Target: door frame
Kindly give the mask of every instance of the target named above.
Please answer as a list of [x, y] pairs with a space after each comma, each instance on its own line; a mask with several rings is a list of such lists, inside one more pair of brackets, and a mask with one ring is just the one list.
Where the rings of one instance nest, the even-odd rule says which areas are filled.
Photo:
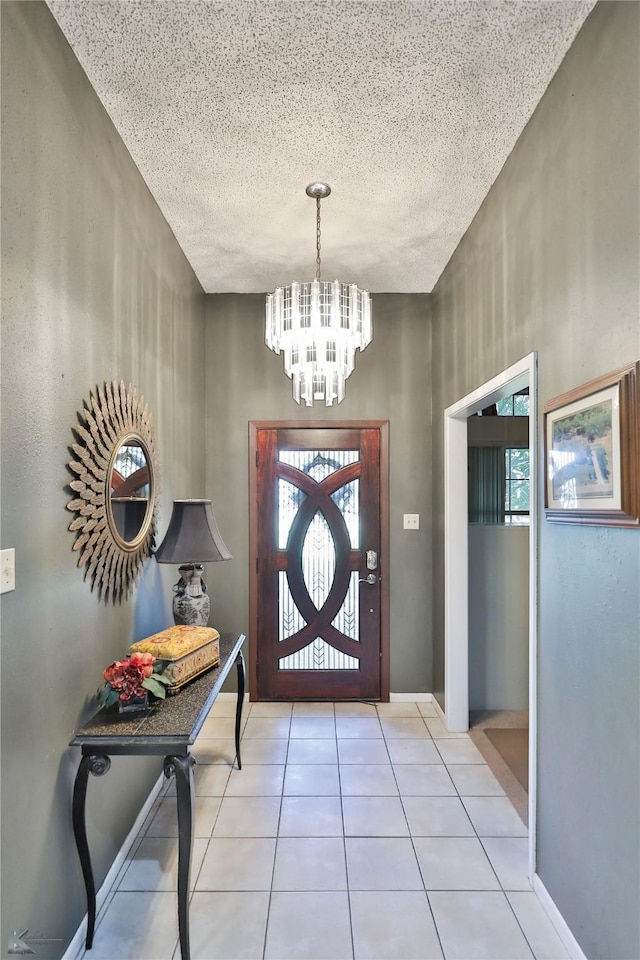
[[444, 544], [445, 609], [444, 618], [445, 650], [444, 709], [445, 725], [450, 732], [468, 731], [469, 709], [468, 668], [469, 640], [468, 620], [469, 610], [468, 531], [468, 465], [467, 418], [528, 384], [530, 393], [529, 432], [530, 469], [529, 604], [528, 628], [529, 646], [529, 732], [528, 789], [529, 879], [533, 880], [536, 863], [537, 712], [538, 586], [538, 433], [537, 352], [532, 352], [474, 391], [444, 410], [444, 463], [445, 467]]
[[259, 429], [336, 429], [377, 429], [379, 433], [380, 448], [380, 567], [383, 572], [380, 591], [381, 701], [389, 701], [390, 674], [389, 627], [389, 568], [389, 420], [278, 420], [274, 421], [249, 421], [249, 638], [249, 695], [251, 701], [258, 701], [257, 648], [258, 604], [258, 577], [255, 560], [257, 553], [258, 525], [257, 494], [257, 434]]

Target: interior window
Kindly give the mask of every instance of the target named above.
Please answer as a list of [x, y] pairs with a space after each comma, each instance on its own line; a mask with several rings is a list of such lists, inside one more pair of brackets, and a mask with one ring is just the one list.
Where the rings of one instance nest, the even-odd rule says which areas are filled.
[[[519, 436], [523, 431], [490, 430], [487, 435], [490, 439], [480, 440], [480, 445], [469, 444], [469, 522], [474, 523], [516, 525], [528, 525], [530, 510], [530, 453], [528, 447], [522, 445], [523, 440]], [[529, 392], [527, 388], [487, 407], [477, 414], [483, 418], [508, 417], [529, 417]], [[518, 447], [514, 445], [514, 440], [521, 443]]]
[[505, 507], [504, 524], [528, 524], [530, 508], [530, 461], [529, 448], [506, 447], [505, 452]]

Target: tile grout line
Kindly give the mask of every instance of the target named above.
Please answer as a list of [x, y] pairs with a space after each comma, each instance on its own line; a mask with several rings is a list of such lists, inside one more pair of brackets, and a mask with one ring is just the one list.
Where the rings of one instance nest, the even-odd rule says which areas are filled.
[[[412, 833], [404, 802], [405, 798], [414, 794], [403, 794], [399, 784], [394, 764], [391, 758], [388, 740], [393, 738], [387, 738], [381, 717], [376, 713], [391, 771], [398, 793], [403, 814], [422, 883], [422, 887], [425, 894], [430, 914], [443, 956], [445, 955], [440, 935], [433, 911], [422, 868], [415, 847], [415, 839]], [[483, 839], [492, 839], [493, 835], [482, 838], [475, 825], [469, 816], [467, 809], [464, 803], [464, 799], [449, 770], [450, 764], [446, 763], [426, 723], [426, 718], [421, 715], [420, 717], [427, 728], [430, 740], [434, 742], [443, 766], [452, 782], [456, 798], [462, 805], [470, 821], [474, 837], [480, 842], [480, 846], [488, 862], [498, 884], [498, 890], [508, 902], [510, 911], [514, 917], [528, 947], [533, 955], [533, 950], [504, 887], [498, 876], [493, 864], [487, 853]], [[352, 889], [350, 884], [346, 844], [347, 840], [343, 801], [344, 797], [341, 767], [350, 765], [341, 763], [338, 748], [338, 735], [335, 710], [334, 704], [334, 735], [331, 739], [335, 742], [337, 765], [337, 771], [340, 802], [340, 808], [342, 823], [342, 843], [347, 885], [346, 889], [349, 915], [349, 923], [352, 957], [355, 957], [355, 943], [351, 902]], [[263, 947], [263, 958], [266, 954], [273, 889], [276, 862], [280, 832], [286, 775], [292, 741], [291, 732], [293, 713], [293, 709], [290, 715], [286, 749], [283, 767], [283, 774], [282, 787], [279, 794], [280, 801], [276, 829], [274, 857], [271, 873], [271, 878]], [[202, 838], [207, 840], [205, 851], [198, 870], [198, 874], [192, 886], [190, 897], [190, 903], [196, 891], [195, 887], [202, 872], [204, 861], [210, 846], [213, 835], [220, 816], [223, 800], [229, 797], [227, 793], [234, 768], [234, 763], [232, 763], [216, 813], [208, 837]], [[155, 805], [155, 809], [150, 812], [136, 839], [133, 854], [138, 850], [159, 811], [160, 807], [168, 798], [169, 782]], [[113, 893], [109, 902], [113, 899], [126, 872], [132, 864], [129, 859], [123, 866], [113, 887]], [[250, 714], [250, 711], [242, 728], [241, 737], [243, 737]], [[459, 889], [450, 892], [479, 892], [475, 890], [464, 891]], [[497, 833], [494, 837], [507, 839], [509, 838]], [[213, 766], [217, 764], [201, 764], [201, 767]], [[106, 903], [100, 914], [106, 913]], [[197, 796], [194, 783], [194, 801]], [[489, 796], [493, 795], [477, 794], [478, 797]], [[386, 719], [409, 719], [403, 717]], [[308, 767], [313, 764], [303, 764]], [[384, 767], [386, 763], [378, 765]], [[262, 794], [255, 794], [255, 796], [262, 796]], [[476, 796], [474, 793], [467, 796]], [[256, 720], [269, 718], [256, 718]], [[361, 796], [369, 796], [367, 793]], [[265, 794], [266, 797], [272, 794]], [[301, 892], [295, 890], [291, 892]], [[175, 955], [176, 946], [173, 953]]]

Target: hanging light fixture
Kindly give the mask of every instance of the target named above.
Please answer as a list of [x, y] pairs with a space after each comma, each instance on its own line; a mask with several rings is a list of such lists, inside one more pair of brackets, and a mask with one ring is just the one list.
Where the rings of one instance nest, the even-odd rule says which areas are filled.
[[307, 196], [316, 199], [316, 277], [312, 282], [293, 282], [289, 287], [279, 287], [266, 297], [266, 344], [274, 353], [284, 353], [284, 371], [293, 380], [293, 397], [298, 404], [302, 398], [308, 407], [316, 400], [323, 400], [327, 407], [344, 399], [346, 380], [354, 370], [356, 349], [363, 350], [372, 339], [370, 294], [356, 285], [320, 279], [320, 201], [330, 195], [331, 189], [326, 183], [313, 183], [306, 187]]

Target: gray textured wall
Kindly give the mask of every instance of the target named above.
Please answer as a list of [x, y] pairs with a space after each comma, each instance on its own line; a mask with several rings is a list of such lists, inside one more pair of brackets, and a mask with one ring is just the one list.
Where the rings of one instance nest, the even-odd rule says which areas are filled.
[[[65, 490], [72, 426], [90, 391], [106, 380], [133, 382], [148, 403], [154, 418], [161, 473], [160, 534], [166, 529], [172, 497], [202, 495], [204, 480], [203, 420], [204, 364], [203, 294], [148, 190], [45, 4], [2, 2], [2, 22], [2, 502], [2, 546], [16, 549], [16, 591], [2, 596], [2, 956], [12, 928], [63, 939], [61, 943], [37, 946], [38, 957], [60, 956], [85, 913], [84, 892], [71, 831], [71, 791], [79, 756], [66, 746], [89, 709], [104, 666], [123, 653], [130, 641], [169, 624], [170, 589], [174, 571], [151, 562], [132, 600], [115, 607], [102, 605], [77, 570]], [[161, 768], [156, 761], [117, 757], [108, 776], [89, 784], [88, 819], [97, 883], [102, 881]]]
[[[609, 2], [598, 4], [576, 40], [436, 288], [432, 300], [434, 376], [434, 519], [442, 515], [442, 410], [532, 350], [539, 351], [539, 409], [548, 399], [640, 356], [638, 170], [640, 165], [638, 96], [639, 4]], [[542, 516], [539, 525], [539, 681], [538, 872], [588, 958], [638, 958], [640, 759], [638, 751], [640, 668], [640, 535], [637, 530], [553, 525]], [[437, 583], [434, 616], [434, 689], [442, 691], [442, 607]], [[434, 541], [434, 572], [442, 569], [443, 531], [438, 521]], [[542, 496], [542, 468], [536, 485]]]
[[528, 710], [528, 626], [529, 528], [525, 526], [470, 524], [469, 529], [469, 710]]
[[[291, 397], [291, 382], [283, 373], [282, 360], [264, 346], [264, 295], [219, 294], [207, 298], [207, 403], [208, 439], [207, 474], [218, 522], [235, 560], [215, 566], [210, 575], [214, 612], [212, 620], [219, 629], [239, 629], [248, 633], [248, 424], [250, 420], [315, 419], [337, 420], [386, 419], [390, 421], [390, 628], [391, 692], [431, 690], [431, 543], [430, 428], [431, 406], [429, 381], [430, 359], [429, 297], [423, 295], [381, 294], [373, 296], [374, 340], [358, 358], [342, 403], [329, 408], [298, 406]], [[420, 514], [420, 531], [402, 530], [404, 512]]]

